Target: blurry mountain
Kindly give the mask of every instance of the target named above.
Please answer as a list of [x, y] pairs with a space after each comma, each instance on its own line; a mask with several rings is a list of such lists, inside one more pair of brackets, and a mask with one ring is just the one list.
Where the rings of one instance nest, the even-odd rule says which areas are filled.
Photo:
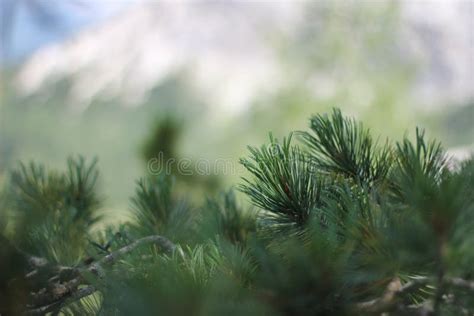
[[[274, 49], [282, 34], [291, 38], [301, 16], [307, 8], [307, 3], [287, 1], [273, 2], [218, 1], [206, 2], [160, 2], [153, 1], [140, 4], [98, 26], [86, 30], [77, 36], [59, 44], [52, 45], [40, 51], [24, 64], [16, 80], [22, 93], [29, 95], [43, 91], [49, 86], [66, 78], [72, 82], [67, 96], [72, 105], [79, 109], [87, 107], [94, 99], [117, 97], [129, 106], [141, 104], [156, 85], [170, 74], [185, 67], [190, 68], [194, 83], [211, 104], [219, 105], [219, 114], [239, 111], [246, 106], [255, 94], [277, 89], [281, 80], [286, 77]], [[412, 90], [418, 105], [434, 106], [461, 102], [473, 96], [474, 17], [472, 1], [428, 2], [406, 2], [400, 2], [399, 15], [399, 28], [388, 49], [396, 49], [405, 60], [414, 67], [415, 83]], [[379, 25], [366, 25], [368, 29], [378, 32]], [[324, 13], [325, 3], [317, 4]], [[349, 27], [352, 20], [348, 15], [347, 20]], [[383, 6], [372, 2], [372, 7]], [[339, 6], [349, 6], [340, 2]], [[348, 10], [341, 9], [342, 14]]]
[[233, 98], [234, 104], [226, 102], [226, 106], [244, 103], [260, 83], [264, 82], [273, 67], [271, 65], [275, 58], [271, 54], [265, 33], [276, 25], [286, 23], [286, 16], [297, 8], [285, 3], [269, 6], [263, 3], [247, 5], [242, 2], [229, 3], [225, 2], [180, 3], [168, 2], [153, 2], [139, 5], [97, 27], [89, 29], [76, 37], [62, 43], [48, 47], [34, 55], [21, 69], [18, 79], [22, 91], [27, 94], [33, 94], [65, 78], [72, 78], [72, 85], [70, 91], [70, 101], [78, 106], [87, 106], [95, 98], [119, 97], [125, 105], [135, 105], [143, 103], [150, 91], [170, 74], [190, 66], [196, 83], [212, 101], [219, 103]]

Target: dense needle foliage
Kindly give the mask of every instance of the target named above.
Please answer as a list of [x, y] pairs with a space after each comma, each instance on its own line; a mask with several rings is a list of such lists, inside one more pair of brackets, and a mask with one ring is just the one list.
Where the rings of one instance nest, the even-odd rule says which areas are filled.
[[438, 142], [428, 140], [422, 130], [417, 129], [413, 140], [407, 137], [399, 141], [379, 143], [362, 124], [334, 109], [331, 115], [315, 115], [310, 120], [310, 131], [291, 134], [281, 142], [270, 135], [270, 143], [257, 148], [249, 146], [250, 156], [240, 161], [249, 172], [238, 187], [253, 205], [243, 208], [232, 191], [210, 198], [201, 206], [194, 206], [185, 198], [175, 195], [172, 178], [162, 175], [139, 180], [135, 195], [131, 199], [131, 220], [120, 227], [99, 225], [101, 200], [96, 187], [98, 174], [95, 161], [89, 163], [83, 158], [69, 159], [66, 172], [50, 171], [38, 164], [22, 165], [13, 171], [2, 201], [0, 241], [0, 315], [42, 314], [91, 315], [474, 315], [474, 159], [457, 164], [447, 156]]

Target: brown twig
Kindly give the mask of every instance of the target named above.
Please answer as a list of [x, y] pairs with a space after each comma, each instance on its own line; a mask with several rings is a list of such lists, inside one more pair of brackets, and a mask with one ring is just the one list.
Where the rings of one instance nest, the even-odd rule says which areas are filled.
[[[412, 306], [404, 306], [400, 305], [400, 299], [402, 298], [423, 286], [430, 284], [436, 284], [436, 279], [425, 277], [419, 277], [408, 282], [403, 285], [399, 284], [398, 278], [396, 278], [390, 282], [382, 297], [367, 301], [355, 304], [354, 311], [363, 314], [380, 314], [394, 310], [411, 315], [431, 315], [434, 311], [433, 302], [430, 300], [426, 300], [423, 304]], [[444, 284], [453, 287], [461, 288], [465, 290], [474, 291], [474, 281], [465, 280], [461, 278], [450, 278], [444, 277]]]
[[446, 283], [449, 285], [461, 288], [468, 290], [474, 291], [474, 281], [471, 281], [465, 280], [461, 278], [448, 278], [447, 280], [446, 278]]
[[137, 248], [145, 244], [156, 244], [160, 246], [165, 252], [170, 253], [177, 249], [176, 245], [170, 241], [166, 238], [158, 235], [154, 235], [139, 239], [126, 246], [123, 247], [107, 255], [92, 265], [100, 265], [100, 266], [113, 264], [121, 257], [133, 251]]
[[428, 278], [423, 278], [415, 279], [406, 283], [402, 285], [398, 277], [396, 277], [389, 283], [382, 297], [367, 301], [358, 303], [354, 306], [354, 310], [359, 313], [366, 314], [378, 314], [389, 311], [397, 307], [397, 305], [402, 297], [414, 291], [428, 283]]
[[[80, 288], [80, 285], [86, 283], [83, 275], [89, 273], [97, 275], [100, 277], [105, 266], [109, 266], [113, 264], [122, 257], [132, 252], [137, 248], [146, 244], [157, 244], [165, 253], [170, 253], [178, 249], [175, 244], [170, 241], [166, 238], [158, 235], [154, 235], [139, 239], [109, 254], [97, 261], [84, 268], [79, 268], [59, 266], [53, 269], [54, 274], [40, 290], [31, 294], [32, 305], [26, 314], [33, 315], [41, 315], [50, 312], [57, 312], [62, 308], [95, 292], [96, 288], [90, 285]], [[39, 261], [41, 265], [32, 265], [36, 268], [31, 272], [26, 275], [30, 278], [36, 276], [39, 272], [44, 261]]]
[[76, 291], [70, 295], [67, 299], [62, 299], [47, 305], [32, 309], [27, 312], [27, 315], [43, 315], [49, 312], [53, 312], [58, 311], [65, 306], [66, 306], [81, 299], [94, 293], [96, 290], [94, 286], [86, 286], [88, 287], [81, 288]]

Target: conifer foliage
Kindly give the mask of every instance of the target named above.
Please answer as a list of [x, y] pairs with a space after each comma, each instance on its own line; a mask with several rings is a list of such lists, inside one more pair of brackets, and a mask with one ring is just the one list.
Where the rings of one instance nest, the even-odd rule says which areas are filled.
[[102, 201], [97, 189], [98, 174], [96, 161], [89, 162], [83, 158], [70, 158], [65, 172], [50, 171], [38, 164], [22, 165], [12, 171], [10, 180], [1, 200], [0, 251], [0, 315], [314, 315], [474, 315], [474, 159], [455, 164], [447, 156], [438, 142], [428, 140], [422, 130], [417, 129], [413, 140], [405, 136], [401, 141], [379, 143], [362, 124], [334, 109], [331, 115], [316, 115], [310, 118], [310, 131], [291, 134], [280, 142], [271, 135], [269, 144], [258, 147], [249, 147], [249, 157], [240, 160], [248, 172], [239, 187], [252, 206], [242, 207], [233, 191], [225, 192], [197, 207], [174, 192], [173, 179], [163, 175], [138, 180], [135, 196], [131, 198], [130, 221], [119, 226], [106, 226], [101, 222], [100, 209]]

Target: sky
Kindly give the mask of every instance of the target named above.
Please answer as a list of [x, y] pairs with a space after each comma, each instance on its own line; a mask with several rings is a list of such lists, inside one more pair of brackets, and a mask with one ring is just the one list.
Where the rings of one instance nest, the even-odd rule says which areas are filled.
[[84, 28], [92, 25], [117, 14], [128, 6], [134, 4], [140, 0], [14, 0], [0, 0], [1, 40], [0, 53], [0, 60], [2, 64], [10, 64], [20, 62], [45, 45], [66, 39]]

